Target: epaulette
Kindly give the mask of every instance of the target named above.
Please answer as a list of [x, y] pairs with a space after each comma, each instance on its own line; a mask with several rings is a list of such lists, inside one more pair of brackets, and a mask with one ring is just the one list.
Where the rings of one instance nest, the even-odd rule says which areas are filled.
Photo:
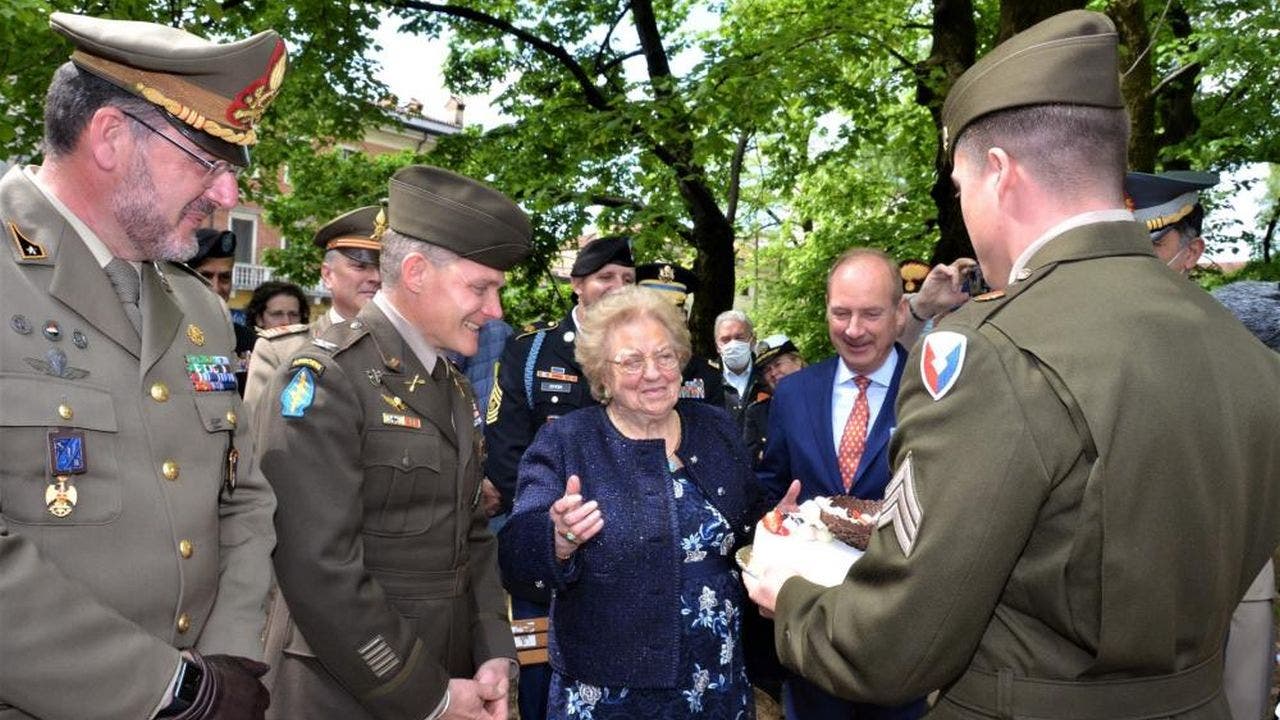
[[353, 345], [361, 338], [368, 334], [368, 329], [361, 320], [353, 320], [334, 324], [327, 328], [322, 335], [312, 339], [314, 345], [335, 355]]
[[516, 339], [527, 337], [535, 334], [541, 331], [555, 329], [558, 325], [560, 320], [552, 321], [540, 321], [527, 324], [523, 327], [520, 335], [516, 336]]
[[311, 326], [299, 323], [273, 327], [267, 329], [257, 328], [256, 332], [259, 338], [270, 340], [286, 336], [308, 331]]

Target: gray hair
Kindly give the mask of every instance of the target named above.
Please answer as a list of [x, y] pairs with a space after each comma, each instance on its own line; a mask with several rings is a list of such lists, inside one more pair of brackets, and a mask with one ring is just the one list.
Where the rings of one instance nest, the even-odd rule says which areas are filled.
[[752, 322], [744, 312], [734, 309], [730, 309], [719, 314], [715, 319], [713, 326], [713, 332], [718, 334], [718, 329], [722, 323], [730, 321], [736, 321], [742, 323], [745, 327], [748, 333], [754, 336], [754, 326]]
[[638, 286], [626, 286], [609, 293], [586, 310], [575, 344], [575, 357], [588, 381], [592, 395], [602, 403], [607, 403], [611, 397], [607, 382], [611, 377], [611, 342], [613, 331], [620, 326], [643, 319], [655, 320], [666, 329], [682, 368], [692, 356], [691, 338], [682, 312], [658, 291]]
[[[160, 117], [156, 106], [142, 98], [79, 68], [70, 62], [65, 62], [55, 71], [46, 94], [44, 120], [44, 152], [54, 157], [70, 154], [75, 148], [89, 120], [98, 109], [107, 106], [117, 107], [122, 111], [147, 119]], [[128, 123], [135, 138], [144, 137], [150, 131], [136, 123]]]
[[1127, 150], [1129, 127], [1127, 112], [1123, 109], [1049, 103], [999, 111], [978, 119], [964, 130], [957, 142], [956, 153], [965, 155], [976, 162], [994, 147], [1004, 148], [1013, 156], [1041, 183], [1064, 199], [1073, 200], [1105, 193], [1118, 199], [1123, 197], [1123, 182], [1127, 166]]
[[414, 252], [423, 256], [434, 266], [441, 267], [460, 259], [460, 255], [443, 247], [422, 241], [389, 228], [384, 231], [382, 236], [380, 256], [380, 270], [383, 286], [394, 287], [399, 285], [402, 264], [404, 259]]

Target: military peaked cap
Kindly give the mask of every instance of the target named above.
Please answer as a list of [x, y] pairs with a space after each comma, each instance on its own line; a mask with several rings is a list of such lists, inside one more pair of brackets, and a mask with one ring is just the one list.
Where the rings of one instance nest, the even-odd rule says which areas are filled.
[[451, 250], [461, 256], [492, 268], [505, 271], [526, 257], [530, 251], [531, 225], [525, 213], [509, 198], [490, 186], [446, 170], [426, 165], [413, 165], [397, 171], [389, 182], [388, 225], [398, 233]]
[[955, 142], [970, 123], [992, 112], [1033, 105], [1064, 104], [1116, 108], [1124, 108], [1119, 82], [1117, 51], [1118, 36], [1110, 19], [1098, 12], [1075, 10], [1053, 16], [1006, 40], [964, 72], [949, 92], [942, 110], [942, 146], [948, 158], [953, 156]]
[[1149, 232], [1155, 233], [1187, 217], [1200, 202], [1199, 191], [1215, 186], [1219, 179], [1218, 174], [1190, 171], [1173, 171], [1156, 175], [1136, 172], [1127, 173], [1125, 181], [1126, 200], [1137, 220], [1145, 224]]
[[323, 251], [336, 250], [358, 262], [376, 265], [379, 259], [382, 235], [387, 226], [386, 211], [380, 206], [366, 206], [343, 214], [331, 220], [318, 230], [313, 239], [313, 243]]
[[583, 277], [593, 274], [606, 265], [613, 264], [625, 267], [634, 267], [635, 263], [631, 251], [631, 237], [623, 235], [615, 235], [598, 238], [589, 242], [579, 250], [570, 272], [570, 277]]
[[241, 41], [225, 44], [214, 43], [182, 30], [153, 23], [95, 18], [56, 11], [50, 17], [50, 26], [75, 45], [71, 60], [77, 67], [141, 97], [163, 110], [166, 120], [190, 140], [213, 155], [241, 167], [249, 163], [248, 147], [257, 142], [255, 127], [281, 88], [287, 64], [285, 44], [276, 32], [268, 30]]
[[757, 369], [761, 371], [775, 361], [787, 354], [800, 354], [798, 349], [786, 335], [777, 334], [765, 338], [756, 345], [754, 363]]
[[696, 293], [700, 286], [699, 278], [691, 271], [680, 266], [668, 263], [650, 263], [636, 267], [637, 284], [661, 292], [676, 305], [682, 307], [688, 295]]

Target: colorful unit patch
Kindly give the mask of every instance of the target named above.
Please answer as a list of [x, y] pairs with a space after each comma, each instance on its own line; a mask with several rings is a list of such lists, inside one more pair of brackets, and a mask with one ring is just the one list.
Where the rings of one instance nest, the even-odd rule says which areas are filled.
[[186, 368], [194, 390], [198, 392], [227, 391], [236, 391], [238, 386], [234, 372], [235, 368], [230, 359], [225, 356], [207, 355], [186, 355]]
[[315, 376], [309, 367], [303, 367], [297, 370], [289, 384], [285, 386], [280, 395], [281, 413], [283, 417], [301, 418], [314, 401], [315, 393]]
[[322, 375], [325, 366], [318, 360], [310, 357], [302, 356], [294, 359], [291, 364], [291, 368], [295, 368], [305, 367], [311, 369], [317, 378]]
[[940, 399], [954, 387], [962, 368], [968, 340], [964, 335], [949, 331], [935, 331], [925, 336], [921, 358], [921, 372], [924, 385], [935, 401]]
[[85, 435], [83, 431], [75, 430], [58, 430], [49, 432], [48, 439], [51, 474], [56, 476], [85, 473], [87, 469], [85, 442]]

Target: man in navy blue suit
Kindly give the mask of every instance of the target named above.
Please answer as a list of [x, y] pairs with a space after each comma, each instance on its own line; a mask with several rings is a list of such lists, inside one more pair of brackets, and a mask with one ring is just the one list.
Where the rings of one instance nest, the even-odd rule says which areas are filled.
[[[778, 385], [772, 401], [764, 456], [757, 477], [766, 493], [780, 499], [794, 478], [801, 481], [800, 502], [814, 496], [849, 494], [868, 499], [881, 499], [891, 475], [888, 455], [890, 437], [895, 426], [894, 406], [908, 351], [896, 342], [912, 312], [903, 296], [897, 264], [882, 251], [856, 247], [839, 256], [828, 276], [826, 314], [829, 336], [837, 355], [784, 378]], [[923, 699], [900, 707], [888, 708], [849, 702], [823, 692], [797, 675], [784, 681], [784, 706], [788, 720], [845, 719], [910, 720], [922, 716], [925, 708]]]

